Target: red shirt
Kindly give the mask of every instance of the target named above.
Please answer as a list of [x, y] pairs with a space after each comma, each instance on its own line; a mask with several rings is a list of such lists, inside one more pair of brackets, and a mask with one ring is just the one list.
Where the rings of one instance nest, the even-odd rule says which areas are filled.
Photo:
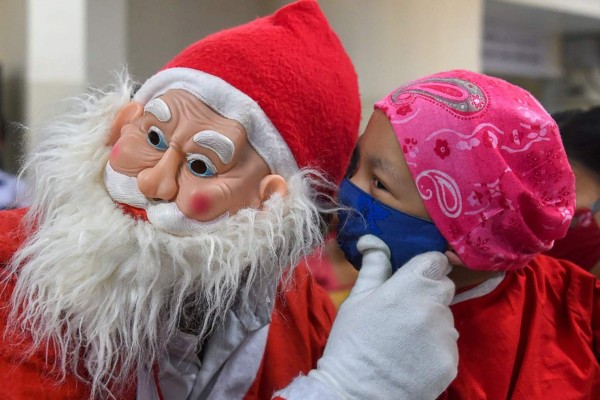
[[459, 335], [459, 367], [457, 377], [440, 399], [562, 399], [600, 399], [600, 286], [595, 277], [570, 263], [540, 255], [521, 270], [507, 273], [503, 281], [490, 293], [482, 297], [464, 301], [451, 307]]

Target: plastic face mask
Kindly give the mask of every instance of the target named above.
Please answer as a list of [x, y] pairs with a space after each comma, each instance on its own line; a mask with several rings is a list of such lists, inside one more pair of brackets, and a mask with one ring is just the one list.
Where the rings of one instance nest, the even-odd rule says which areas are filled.
[[356, 244], [361, 236], [369, 234], [377, 236], [387, 244], [391, 252], [391, 264], [394, 272], [416, 255], [430, 251], [445, 251], [447, 242], [432, 222], [400, 212], [382, 203], [363, 191], [346, 179], [340, 184], [339, 195], [339, 200], [345, 206], [352, 208], [352, 210], [339, 212], [339, 221], [337, 237], [337, 241], [349, 262], [357, 269], [361, 269], [362, 261], [362, 254], [358, 251]]

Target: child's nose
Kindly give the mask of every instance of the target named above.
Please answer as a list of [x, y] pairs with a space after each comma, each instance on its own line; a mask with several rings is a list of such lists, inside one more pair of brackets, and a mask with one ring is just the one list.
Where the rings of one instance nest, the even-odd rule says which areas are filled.
[[178, 192], [178, 185], [177, 180], [180, 168], [182, 163], [185, 159], [185, 154], [179, 149], [178, 145], [174, 143], [170, 143], [168, 148], [158, 163], [152, 167], [145, 169], [138, 174], [137, 180], [139, 190], [147, 197], [153, 199], [157, 199], [170, 201], [174, 200]]

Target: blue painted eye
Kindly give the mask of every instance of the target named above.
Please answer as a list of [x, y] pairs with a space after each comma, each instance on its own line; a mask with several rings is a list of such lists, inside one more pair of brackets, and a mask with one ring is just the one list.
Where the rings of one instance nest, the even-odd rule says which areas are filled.
[[165, 138], [163, 133], [158, 127], [152, 126], [149, 130], [147, 136], [147, 142], [152, 146], [157, 149], [161, 151], [166, 151], [169, 146]]
[[187, 161], [189, 170], [195, 175], [201, 177], [210, 177], [215, 176], [217, 172], [215, 167], [208, 157], [199, 154], [189, 155]]

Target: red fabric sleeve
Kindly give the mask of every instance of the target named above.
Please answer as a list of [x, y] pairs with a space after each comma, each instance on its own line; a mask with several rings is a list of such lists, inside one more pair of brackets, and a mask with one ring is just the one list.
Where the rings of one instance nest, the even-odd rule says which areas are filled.
[[[62, 384], [57, 384], [56, 376], [48, 365], [55, 359], [51, 346], [47, 351], [40, 351], [26, 359], [22, 358], [31, 344], [27, 337], [21, 338], [15, 333], [7, 329], [8, 323], [7, 319], [10, 311], [10, 300], [14, 286], [14, 278], [2, 282], [0, 293], [0, 354], [0, 391], [2, 399], [13, 400], [36, 399], [44, 400], [75, 399], [86, 399], [90, 396], [83, 384], [78, 384], [73, 377], [68, 377]], [[22, 219], [27, 209], [0, 211], [0, 274], [5, 278], [4, 268], [25, 239], [25, 232], [21, 224]]]
[[292, 281], [287, 288], [280, 290], [280, 294], [276, 300], [268, 335], [266, 349], [256, 378], [245, 397], [246, 400], [255, 399], [271, 399], [274, 392], [285, 387], [299, 374], [305, 374], [316, 366], [318, 360], [322, 355], [335, 315], [335, 308], [325, 290], [318, 285], [304, 265], [299, 265], [294, 272]]
[[[28, 399], [51, 400], [62, 400], [89, 399], [89, 392], [86, 386], [70, 375], [62, 382], [58, 383], [55, 372], [51, 369], [51, 363], [56, 359], [53, 350], [50, 345], [47, 355], [45, 350], [38, 351], [30, 357], [23, 359], [24, 354], [32, 343], [26, 338], [22, 340], [14, 334], [0, 335], [0, 378], [1, 398], [8, 400], [23, 400]], [[0, 329], [4, 333], [7, 326], [8, 307], [14, 284], [12, 280], [4, 286], [0, 298]]]
[[25, 232], [21, 225], [21, 221], [27, 210], [28, 209], [19, 209], [15, 210], [0, 211], [0, 269], [3, 269], [13, 255], [23, 242], [25, 237]]
[[[71, 375], [67, 375], [64, 381], [58, 381], [56, 372], [53, 368], [56, 356], [51, 345], [37, 351], [31, 357], [23, 358], [31, 344], [29, 336], [21, 336], [10, 330], [6, 330], [9, 326], [7, 318], [10, 311], [10, 300], [15, 284], [14, 278], [7, 279], [4, 268], [27, 237], [25, 231], [21, 225], [21, 221], [27, 209], [0, 211], [0, 277], [5, 280], [0, 280], [0, 399], [5, 400], [88, 400], [90, 395], [89, 387]], [[131, 387], [126, 395], [119, 399], [135, 399], [135, 388]]]
[[594, 352], [597, 360], [600, 362], [600, 280], [596, 280], [594, 291], [594, 300], [592, 320], [593, 343], [594, 347]]

